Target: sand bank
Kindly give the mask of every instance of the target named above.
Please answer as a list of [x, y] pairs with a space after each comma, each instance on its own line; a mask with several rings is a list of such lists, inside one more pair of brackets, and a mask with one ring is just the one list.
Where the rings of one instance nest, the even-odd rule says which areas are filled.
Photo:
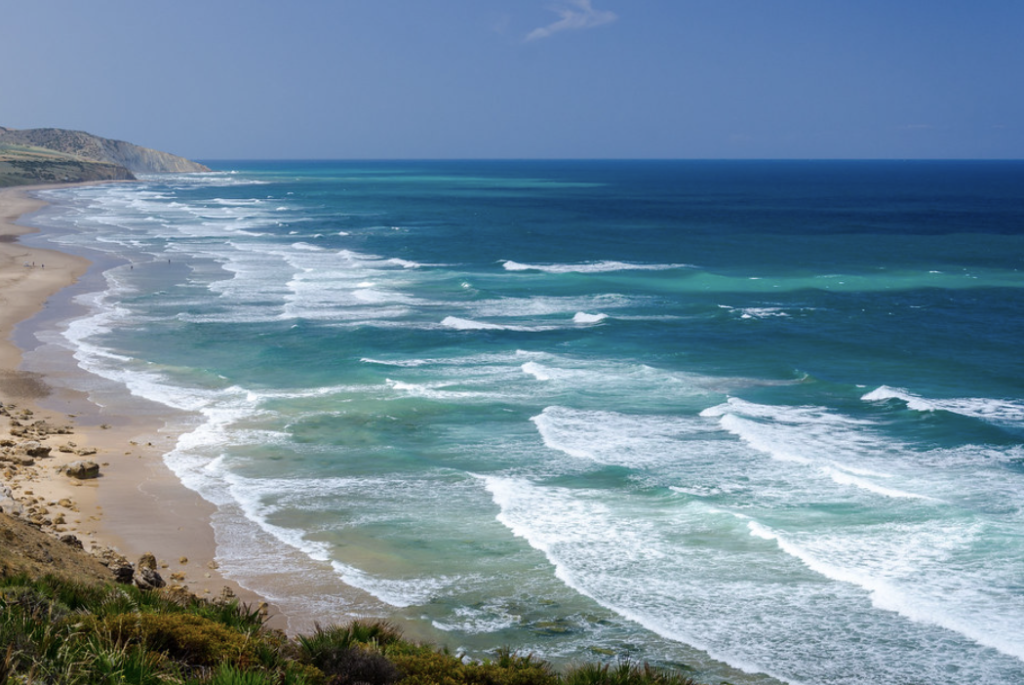
[[[180, 483], [163, 462], [162, 455], [175, 444], [176, 436], [162, 431], [164, 424], [154, 407], [140, 407], [139, 414], [110, 416], [66, 378], [80, 371], [57, 370], [56, 359], [53, 372], [61, 377], [57, 384], [47, 368], [23, 369], [22, 351], [11, 341], [15, 327], [53, 304], [51, 297], [83, 276], [91, 264], [87, 259], [53, 250], [24, 246], [17, 237], [38, 230], [14, 223], [20, 216], [39, 210], [46, 203], [29, 195], [34, 188], [0, 188], [0, 400], [9, 416], [0, 416], [0, 440], [17, 441], [32, 438], [51, 448], [50, 456], [35, 459], [33, 464], [0, 461], [0, 485], [6, 485], [43, 528], [56, 534], [73, 533], [89, 548], [111, 547], [134, 562], [146, 551], [157, 555], [160, 573], [169, 584], [183, 585], [199, 596], [216, 595], [227, 585], [246, 602], [257, 603], [262, 599], [220, 576], [214, 556], [216, 548], [210, 517], [214, 507]], [[83, 458], [101, 464], [100, 478], [79, 481], [64, 474], [60, 467]], [[32, 431], [38, 421], [70, 432]], [[28, 429], [29, 436], [11, 435]], [[271, 623], [284, 625], [284, 616]]]

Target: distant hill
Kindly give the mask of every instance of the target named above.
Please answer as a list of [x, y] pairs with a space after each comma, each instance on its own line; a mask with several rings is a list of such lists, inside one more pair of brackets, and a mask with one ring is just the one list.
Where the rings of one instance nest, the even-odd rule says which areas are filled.
[[85, 132], [51, 128], [37, 129], [12, 129], [0, 127], [0, 186], [102, 180], [133, 180], [136, 173], [185, 173], [210, 171], [208, 167], [178, 156], [138, 146], [127, 142], [102, 138]]

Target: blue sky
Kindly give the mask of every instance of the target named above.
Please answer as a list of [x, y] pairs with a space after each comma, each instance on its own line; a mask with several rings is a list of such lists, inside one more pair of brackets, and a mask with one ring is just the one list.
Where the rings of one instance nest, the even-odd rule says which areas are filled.
[[160, 3], [117, 0], [8, 0], [4, 6], [0, 59], [0, 125], [18, 128], [53, 126], [79, 129], [201, 159], [301, 158], [1024, 158], [1024, 3], [1020, 0], [323, 0], [178, 0]]

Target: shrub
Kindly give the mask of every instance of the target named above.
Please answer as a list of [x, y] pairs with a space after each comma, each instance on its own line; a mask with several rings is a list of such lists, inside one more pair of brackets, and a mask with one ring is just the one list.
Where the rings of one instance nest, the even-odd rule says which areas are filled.
[[689, 677], [677, 673], [655, 668], [646, 663], [639, 665], [625, 658], [614, 665], [589, 663], [572, 668], [562, 678], [564, 685], [699, 685]]
[[253, 633], [262, 629], [266, 621], [266, 615], [257, 607], [234, 600], [228, 603], [211, 603], [196, 599], [187, 607], [190, 612], [206, 617], [228, 627], [242, 632]]
[[326, 673], [332, 674], [329, 664], [341, 663], [347, 659], [356, 658], [348, 654], [349, 650], [360, 645], [368, 645], [379, 649], [383, 649], [400, 641], [401, 635], [399, 630], [387, 622], [377, 622], [365, 623], [357, 621], [345, 626], [332, 625], [325, 628], [316, 623], [313, 635], [297, 637], [298, 654], [301, 660], [315, 666]]
[[111, 641], [108, 636], [98, 632], [90, 632], [76, 635], [65, 644], [66, 661], [76, 664], [76, 673], [79, 677], [79, 681], [91, 685], [122, 685], [129, 682], [135, 685], [162, 685], [178, 672], [176, 665], [157, 652], [150, 651], [140, 644], [117, 644]]
[[227, 664], [221, 664], [213, 674], [209, 680], [203, 681], [208, 685], [277, 685], [277, 679], [265, 673], [256, 671], [243, 671], [234, 666]]
[[426, 647], [403, 647], [389, 651], [388, 655], [404, 675], [399, 685], [521, 685], [558, 685], [559, 679], [546, 662], [535, 660], [532, 655], [522, 656], [508, 649], [499, 650], [496, 661], [489, 661], [482, 663], [465, 663], [459, 658], [444, 651], [434, 651]]
[[222, 662], [237, 665], [246, 665], [257, 662], [256, 651], [250, 637], [232, 630], [207, 618], [186, 613], [172, 614], [157, 614], [142, 613], [112, 615], [83, 623], [83, 627], [109, 634], [112, 641], [118, 645], [139, 644], [150, 650], [157, 651], [189, 668], [218, 665]]

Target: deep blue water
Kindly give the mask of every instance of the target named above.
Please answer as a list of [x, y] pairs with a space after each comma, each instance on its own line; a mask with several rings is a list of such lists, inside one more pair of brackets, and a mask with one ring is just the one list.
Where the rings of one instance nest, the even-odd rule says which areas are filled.
[[[73, 348], [81, 367], [133, 393], [189, 412], [168, 462], [185, 483], [216, 504], [220, 567], [297, 616], [378, 615], [403, 620], [410, 630], [475, 654], [508, 643], [557, 661], [623, 655], [689, 667], [708, 682], [891, 683], [1024, 683], [1024, 363], [1024, 162], [465, 162], [221, 162], [214, 173], [41, 193], [53, 204], [34, 220], [53, 227], [64, 249], [107, 254], [81, 301], [90, 313], [39, 335], [46, 345]], [[284, 563], [297, 570], [291, 583], [278, 575]]]

